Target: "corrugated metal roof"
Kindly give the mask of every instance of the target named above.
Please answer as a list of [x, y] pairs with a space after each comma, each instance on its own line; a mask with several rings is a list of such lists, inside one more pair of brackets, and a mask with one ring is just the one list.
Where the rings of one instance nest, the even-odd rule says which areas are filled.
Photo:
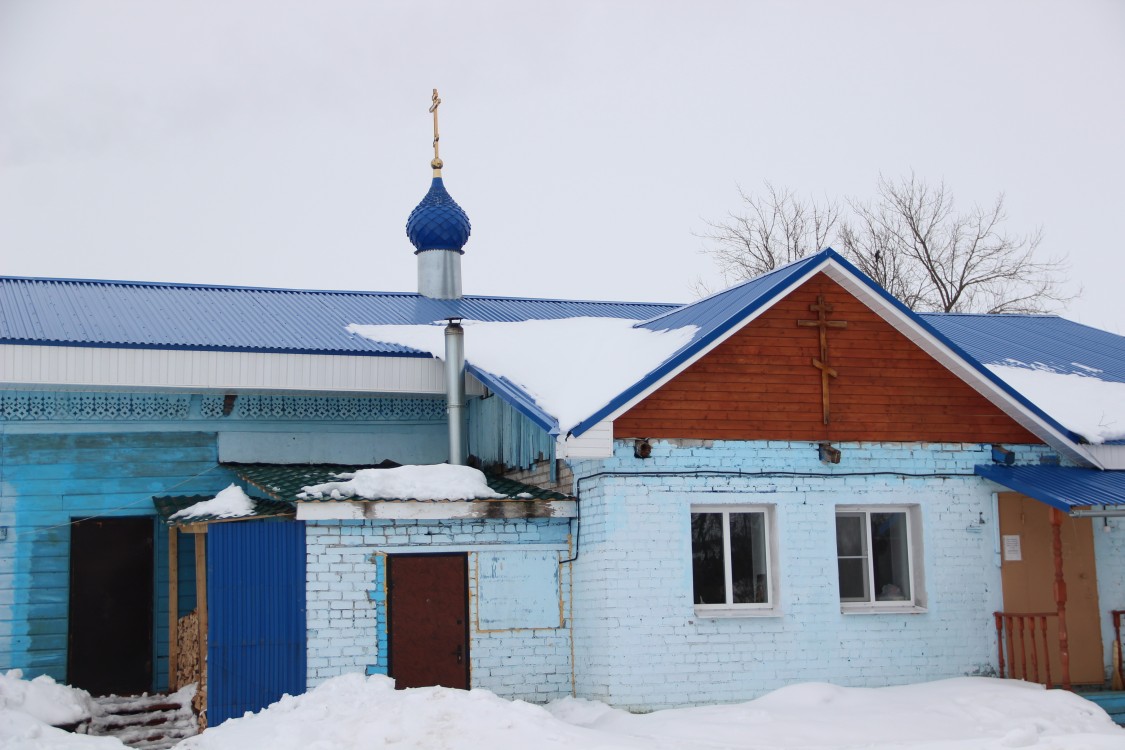
[[486, 321], [516, 321], [586, 316], [643, 319], [675, 309], [676, 305], [471, 296], [458, 300], [437, 300], [410, 293], [323, 291], [134, 282], [0, 277], [0, 343], [284, 352], [426, 356], [404, 346], [373, 341], [346, 331], [348, 324], [423, 324], [452, 317]]
[[[230, 469], [243, 480], [267, 493], [276, 500], [295, 502], [333, 502], [332, 497], [309, 501], [297, 497], [304, 487], [338, 480], [338, 475], [368, 468], [390, 468], [386, 466], [379, 467], [327, 464], [305, 464], [301, 465], [224, 463], [223, 466]], [[568, 500], [566, 495], [501, 477], [485, 474], [489, 488], [511, 499], [524, 494], [528, 499], [551, 500]], [[430, 498], [399, 498], [403, 500], [425, 500]]]
[[1041, 315], [987, 315], [925, 313], [919, 316], [983, 364], [1044, 366], [1054, 372], [1090, 376], [1113, 382], [1125, 382], [1125, 337], [1067, 320], [1057, 316]]
[[1103, 471], [1095, 469], [1052, 466], [1010, 466], [992, 464], [975, 466], [975, 473], [992, 481], [1064, 511], [1095, 506], [1125, 506], [1125, 471]]
[[217, 522], [251, 520], [256, 518], [290, 516], [295, 515], [295, 508], [291, 503], [257, 498], [250, 498], [253, 502], [253, 511], [251, 515], [235, 517], [221, 517], [208, 515], [196, 516], [189, 518], [171, 518], [175, 513], [201, 502], [213, 499], [214, 496], [174, 496], [154, 497], [153, 502], [158, 514], [170, 526], [176, 526]]

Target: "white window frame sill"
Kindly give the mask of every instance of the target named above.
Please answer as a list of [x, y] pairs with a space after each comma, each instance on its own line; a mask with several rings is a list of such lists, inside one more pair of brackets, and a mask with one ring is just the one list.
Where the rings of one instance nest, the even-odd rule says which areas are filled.
[[743, 608], [739, 607], [709, 608], [701, 608], [697, 606], [694, 610], [696, 619], [729, 619], [752, 618], [775, 618], [784, 616], [782, 611], [776, 607], [764, 608]]
[[841, 606], [841, 613], [845, 615], [869, 615], [892, 614], [923, 614], [929, 611], [927, 607], [918, 605], [904, 604], [905, 605], [887, 606]]

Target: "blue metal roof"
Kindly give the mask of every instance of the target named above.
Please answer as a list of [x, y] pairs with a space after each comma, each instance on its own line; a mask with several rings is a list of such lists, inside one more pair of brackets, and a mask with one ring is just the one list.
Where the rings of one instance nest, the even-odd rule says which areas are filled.
[[1006, 466], [997, 464], [975, 466], [975, 473], [992, 481], [1064, 511], [1090, 506], [1125, 506], [1125, 471], [1103, 471], [1095, 469], [1052, 466]]
[[323, 291], [137, 282], [0, 277], [0, 343], [174, 349], [200, 349], [294, 353], [430, 356], [404, 346], [372, 341], [345, 331], [348, 324], [422, 324], [453, 317], [486, 321], [517, 321], [585, 316], [642, 319], [674, 309], [677, 305], [471, 296], [456, 300], [435, 300], [413, 293]]
[[537, 403], [533, 397], [517, 384], [505, 377], [496, 375], [467, 363], [465, 368], [492, 392], [498, 394], [515, 409], [551, 435], [557, 435], [561, 431], [556, 417], [550, 414]]
[[984, 364], [1036, 365], [1038, 370], [1045, 366], [1056, 373], [1085, 375], [1112, 382], [1125, 382], [1125, 337], [1057, 317], [1046, 315], [990, 315], [926, 313], [919, 316], [978, 360]]

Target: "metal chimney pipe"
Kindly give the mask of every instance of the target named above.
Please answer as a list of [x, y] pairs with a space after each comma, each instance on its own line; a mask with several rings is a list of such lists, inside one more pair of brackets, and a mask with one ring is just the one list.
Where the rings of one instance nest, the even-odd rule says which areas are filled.
[[466, 456], [464, 434], [465, 388], [464, 372], [465, 368], [464, 341], [464, 330], [457, 319], [450, 319], [445, 331], [445, 376], [449, 445], [449, 463], [455, 465], [464, 465]]

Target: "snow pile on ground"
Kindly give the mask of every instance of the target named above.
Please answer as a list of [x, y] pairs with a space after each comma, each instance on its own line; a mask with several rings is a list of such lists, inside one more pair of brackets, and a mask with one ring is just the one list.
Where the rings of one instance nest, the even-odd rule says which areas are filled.
[[85, 691], [58, 684], [51, 677], [43, 675], [30, 680], [24, 680], [22, 670], [15, 669], [0, 675], [0, 708], [19, 711], [47, 724], [59, 725], [76, 723], [90, 718], [93, 712], [93, 701], [90, 695]]
[[1109, 440], [1125, 439], [1125, 383], [1106, 381], [1090, 375], [1056, 372], [1045, 366], [1026, 365], [1022, 363], [1009, 362], [1005, 364], [987, 364], [991, 371], [1065, 427], [1082, 436], [1092, 443], [1102, 443]]
[[615, 750], [638, 749], [697, 750], [797, 748], [924, 748], [928, 750], [970, 750], [1034, 746], [1056, 750], [1121, 750], [1125, 747], [1125, 730], [1116, 727], [1099, 707], [1072, 694], [1025, 683], [983, 678], [962, 678], [912, 686], [874, 689], [844, 688], [818, 683], [793, 685], [748, 703], [668, 710], [638, 716], [589, 701], [566, 699], [543, 707], [502, 699], [485, 690], [464, 691], [430, 688], [395, 691], [389, 678], [348, 675], [330, 680], [302, 697], [286, 697], [262, 712], [228, 721], [178, 745], [183, 750], [243, 750], [254, 746], [276, 750], [368, 750], [375, 748], [474, 750]]
[[12, 670], [0, 676], [0, 746], [7, 750], [121, 750], [126, 747], [116, 739], [91, 737], [71, 733], [55, 728], [53, 724], [72, 724], [88, 719], [93, 711], [93, 701], [87, 692], [58, 684], [45, 675], [29, 681], [23, 680], [21, 670]]
[[444, 464], [431, 465], [410, 465], [385, 469], [367, 469], [337, 475], [340, 480], [306, 487], [297, 496], [301, 499], [321, 499], [327, 497], [333, 499], [391, 500], [400, 499], [447, 500], [462, 500], [507, 497], [494, 491], [488, 485], [482, 472], [472, 467]]
[[[567, 319], [514, 322], [465, 321], [465, 359], [475, 367], [506, 378], [526, 391], [540, 407], [557, 419], [564, 434], [639, 380], [692, 340], [698, 329], [694, 326], [662, 331], [634, 328], [637, 321], [613, 318], [576, 317]], [[350, 325], [348, 331], [376, 341], [399, 344], [430, 353], [437, 358], [444, 357], [444, 327], [443, 323], [431, 325]]]
[[253, 515], [253, 501], [240, 487], [233, 483], [212, 499], [196, 503], [173, 514], [171, 519], [184, 518], [194, 518], [208, 516], [220, 518], [232, 518]]

